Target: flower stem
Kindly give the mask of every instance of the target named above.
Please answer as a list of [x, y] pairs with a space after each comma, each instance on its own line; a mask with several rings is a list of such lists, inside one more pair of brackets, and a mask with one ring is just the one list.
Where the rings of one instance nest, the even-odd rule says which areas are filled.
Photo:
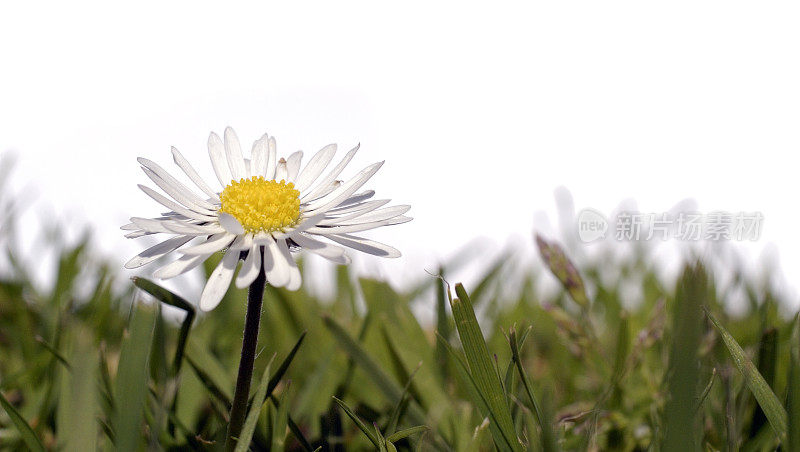
[[258, 276], [249, 287], [248, 294], [248, 300], [241, 354], [236, 386], [230, 413], [230, 420], [226, 435], [225, 450], [230, 452], [234, 450], [245, 420], [258, 338], [262, 304], [266, 280], [263, 265]]

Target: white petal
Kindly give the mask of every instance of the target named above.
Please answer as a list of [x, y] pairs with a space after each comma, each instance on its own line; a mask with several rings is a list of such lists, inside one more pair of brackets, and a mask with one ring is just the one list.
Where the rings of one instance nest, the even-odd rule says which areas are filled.
[[282, 287], [289, 283], [291, 277], [289, 264], [279, 249], [276, 241], [272, 240], [266, 244], [264, 259], [264, 267], [267, 277], [268, 282], [275, 287]]
[[383, 162], [379, 162], [365, 168], [355, 176], [328, 195], [324, 197], [311, 202], [306, 206], [306, 210], [314, 213], [323, 212], [338, 206], [363, 185], [374, 175], [383, 164]]
[[236, 278], [235, 283], [238, 288], [244, 288], [250, 285], [257, 277], [261, 269], [261, 249], [259, 245], [253, 245], [250, 250]]
[[215, 206], [199, 198], [184, 187], [182, 188], [167, 181], [151, 170], [146, 167], [142, 167], [143, 172], [161, 189], [179, 203], [198, 212], [206, 214], [212, 214], [216, 210]]
[[249, 250], [252, 246], [254, 242], [253, 238], [253, 234], [244, 234], [238, 236], [230, 246], [232, 248], [241, 251]]
[[[148, 169], [158, 177], [179, 192], [184, 197], [189, 199], [191, 203], [202, 209], [214, 210], [215, 206], [199, 197], [190, 189], [156, 163], [146, 158], [138, 158], [137, 161], [144, 167]], [[187, 207], [192, 207], [191, 205], [187, 205]]]
[[215, 308], [222, 299], [227, 291], [234, 274], [239, 258], [239, 251], [232, 250], [227, 251], [223, 258], [216, 268], [210, 276], [201, 295], [200, 302], [200, 309], [207, 312]]
[[287, 290], [295, 291], [300, 288], [302, 280], [299, 269], [290, 252], [286, 240], [278, 240], [277, 243], [279, 250], [288, 264], [289, 268], [289, 280], [286, 286]]
[[313, 189], [308, 193], [303, 195], [301, 199], [305, 200], [308, 199], [313, 199], [319, 196], [319, 192], [326, 190], [329, 185], [335, 181], [338, 176], [344, 169], [360, 148], [360, 144], [349, 151], [331, 172], [330, 172], [317, 184], [317, 188]]
[[243, 178], [248, 178], [248, 175], [243, 156], [239, 140], [235, 132], [231, 127], [227, 127], [224, 132], [224, 144], [226, 152], [227, 160], [233, 180], [238, 181]]
[[188, 255], [198, 255], [211, 254], [221, 250], [227, 246], [234, 240], [235, 236], [226, 232], [222, 233], [216, 234], [209, 237], [206, 241], [194, 246], [179, 251], [183, 254]]
[[350, 218], [346, 217], [332, 223], [327, 223], [325, 224], [346, 225], [360, 224], [388, 220], [404, 214], [412, 207], [408, 205], [398, 205], [373, 211], [361, 213], [354, 217]]
[[368, 190], [361, 193], [356, 194], [338, 204], [341, 207], [345, 207], [356, 204], [361, 203], [373, 197], [375, 193], [374, 190]]
[[211, 221], [215, 220], [215, 216], [206, 215], [196, 212], [177, 203], [167, 198], [149, 187], [139, 184], [138, 187], [154, 200], [160, 204], [187, 218], [203, 221]]
[[345, 251], [342, 247], [320, 241], [302, 234], [294, 234], [290, 238], [304, 250], [309, 251], [340, 264], [345, 264], [349, 263], [349, 258], [346, 256]]
[[341, 223], [356, 219], [375, 210], [379, 207], [387, 203], [390, 200], [376, 200], [357, 204], [353, 206], [338, 209], [334, 209], [327, 211], [325, 220], [321, 221], [319, 225], [332, 225]]
[[156, 233], [169, 233], [173, 232], [166, 228], [165, 223], [167, 223], [171, 220], [159, 220], [136, 217], [132, 217], [130, 220], [145, 232]]
[[265, 175], [265, 179], [270, 180], [274, 179], [276, 168], [277, 151], [276, 146], [276, 142], [274, 137], [269, 137], [267, 143], [268, 147], [267, 162], [267, 167]]
[[411, 217], [400, 216], [386, 220], [348, 225], [325, 227], [315, 227], [306, 229], [308, 233], [320, 235], [359, 232], [374, 229], [379, 227], [404, 223], [412, 220]]
[[134, 223], [129, 223], [120, 227], [121, 230], [139, 230], [139, 227]]
[[211, 198], [218, 202], [219, 199], [218, 194], [211, 189], [207, 184], [199, 175], [189, 162], [174, 146], [172, 149], [173, 159], [176, 165], [180, 167], [181, 169], [193, 183]]
[[152, 262], [184, 245], [194, 238], [193, 236], [177, 236], [169, 239], [148, 248], [130, 260], [125, 264], [125, 268], [132, 269], [140, 267]]
[[287, 159], [286, 163], [287, 173], [287, 182], [294, 182], [299, 172], [303, 155], [303, 151], [296, 151], [290, 155]]
[[169, 232], [187, 235], [192, 235], [196, 236], [217, 234], [225, 232], [225, 231], [222, 227], [215, 223], [211, 224], [200, 225], [182, 221], [165, 221], [163, 224]]
[[328, 211], [328, 215], [339, 215], [355, 213], [361, 213], [370, 211], [378, 208], [390, 202], [390, 199], [384, 199], [380, 200], [374, 200], [360, 203], [343, 207], [339, 207]]
[[337, 150], [337, 144], [329, 144], [315, 154], [299, 174], [295, 181], [295, 188], [301, 192], [301, 193], [311, 186], [329, 164], [333, 158]]
[[209, 155], [216, 175], [222, 187], [227, 187], [233, 179], [228, 165], [227, 158], [222, 140], [220, 138], [216, 133], [212, 132], [209, 137], [208, 142]]
[[395, 258], [400, 257], [401, 253], [397, 249], [385, 244], [360, 237], [346, 234], [332, 234], [324, 236], [327, 238], [348, 247], [359, 251], [378, 256], [390, 258]]
[[288, 182], [288, 176], [287, 163], [285, 159], [281, 158], [278, 162], [276, 167], [274, 180], [279, 181], [284, 181]]
[[260, 176], [264, 177], [266, 173], [268, 152], [267, 145], [268, 136], [266, 134], [254, 142], [251, 152], [251, 175], [255, 177]]
[[153, 276], [160, 279], [169, 279], [184, 273], [198, 266], [210, 256], [211, 255], [205, 255], [191, 256], [185, 255], [174, 261], [160, 268], [154, 272]]
[[219, 214], [219, 222], [222, 227], [229, 233], [238, 235], [244, 233], [244, 228], [236, 218], [231, 215], [223, 212]]

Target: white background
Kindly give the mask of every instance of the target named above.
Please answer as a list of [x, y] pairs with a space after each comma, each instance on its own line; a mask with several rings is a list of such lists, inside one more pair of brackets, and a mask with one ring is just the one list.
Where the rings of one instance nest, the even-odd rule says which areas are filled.
[[0, 6], [0, 151], [13, 150], [19, 157], [15, 188], [36, 191], [36, 212], [53, 212], [77, 225], [91, 223], [105, 251], [115, 253], [121, 263], [144, 245], [123, 239], [118, 227], [130, 216], [154, 215], [160, 209], [135, 187], [146, 180], [134, 158], [142, 155], [170, 167], [169, 145], [177, 146], [205, 175], [212, 176], [205, 147], [208, 133], [232, 125], [246, 144], [267, 132], [278, 137], [279, 151], [305, 150], [307, 156], [331, 141], [340, 144], [340, 154], [359, 142], [363, 145], [350, 174], [376, 160], [388, 160], [371, 184], [381, 196], [413, 205], [414, 222], [368, 235], [399, 247], [406, 256], [383, 268], [401, 278], [425, 278], [424, 270], [477, 236], [498, 248], [512, 235], [529, 249], [535, 211], [554, 212], [553, 190], [561, 184], [573, 192], [576, 206], [609, 212], [623, 199], [634, 198], [643, 212], [662, 212], [688, 196], [696, 199], [702, 210], [759, 211], [766, 217], [761, 241], [749, 247], [755, 256], [764, 245], [773, 242], [788, 279], [796, 281], [800, 268], [797, 149], [800, 114], [800, 9], [790, 2], [633, 2], [486, 3], [482, 6], [461, 3], [407, 2], [231, 4], [167, 3], [130, 5], [72, 2], [44, 4], [29, 2]]

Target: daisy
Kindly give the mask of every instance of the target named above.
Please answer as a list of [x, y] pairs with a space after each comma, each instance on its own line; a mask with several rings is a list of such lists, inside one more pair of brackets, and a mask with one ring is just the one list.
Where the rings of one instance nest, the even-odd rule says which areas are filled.
[[294, 152], [286, 158], [277, 159], [275, 138], [265, 134], [253, 144], [250, 159], [245, 158], [234, 130], [227, 127], [223, 139], [211, 132], [208, 142], [209, 156], [221, 189], [214, 189], [202, 179], [186, 158], [173, 146], [172, 153], [175, 163], [202, 194], [192, 190], [155, 163], [145, 158], [137, 159], [145, 173], [164, 194], [141, 184], [139, 188], [169, 211], [156, 218], [133, 217], [130, 224], [121, 227], [129, 239], [154, 234], [167, 234], [171, 237], [145, 250], [124, 265], [130, 269], [141, 267], [171, 253], [177, 253], [180, 257], [155, 271], [154, 276], [163, 279], [171, 278], [193, 269], [217, 252], [224, 251], [224, 255], [204, 286], [199, 307], [206, 312], [216, 307], [228, 289], [240, 260], [244, 261], [235, 279], [236, 287], [248, 287], [264, 269], [268, 284], [297, 291], [301, 284], [301, 275], [291, 253], [303, 249], [340, 264], [350, 262], [344, 247], [383, 257], [399, 257], [400, 253], [396, 248], [352, 234], [383, 226], [404, 223], [412, 219], [404, 215], [411, 206], [403, 205], [385, 207], [390, 200], [373, 200], [374, 190], [357, 192], [380, 168], [383, 162], [370, 165], [345, 182], [337, 179], [358, 150], [358, 146], [348, 152], [339, 163], [324, 175], [338, 149], [334, 143], [320, 149], [301, 170], [302, 151]]

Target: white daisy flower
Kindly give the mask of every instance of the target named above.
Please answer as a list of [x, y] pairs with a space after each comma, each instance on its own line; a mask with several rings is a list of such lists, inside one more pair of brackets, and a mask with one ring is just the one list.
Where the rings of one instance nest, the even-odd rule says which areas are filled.
[[276, 139], [265, 134], [253, 144], [250, 159], [245, 158], [234, 130], [227, 127], [223, 140], [212, 132], [207, 143], [211, 161], [222, 191], [210, 187], [176, 148], [171, 148], [174, 162], [203, 194], [199, 195], [155, 163], [145, 158], [138, 158], [144, 172], [167, 196], [147, 186], [138, 185], [148, 195], [170, 211], [157, 218], [131, 218], [131, 223], [122, 227], [129, 239], [154, 234], [167, 234], [171, 237], [145, 250], [124, 265], [130, 269], [141, 267], [176, 251], [181, 257], [155, 271], [154, 276], [163, 279], [171, 278], [193, 269], [215, 253], [225, 250], [224, 256], [207, 281], [200, 298], [200, 308], [206, 312], [215, 308], [226, 293], [240, 259], [244, 262], [234, 282], [238, 288], [248, 287], [264, 268], [268, 284], [297, 291], [301, 284], [301, 274], [290, 252], [303, 249], [340, 264], [349, 263], [344, 247], [383, 257], [399, 257], [400, 253], [396, 248], [352, 234], [383, 226], [404, 223], [412, 219], [404, 215], [409, 209], [408, 205], [386, 206], [390, 200], [372, 200], [374, 190], [357, 192], [380, 168], [384, 162], [373, 163], [345, 182], [337, 179], [358, 150], [358, 146], [348, 152], [340, 162], [323, 176], [338, 149], [335, 144], [328, 145], [315, 154], [301, 171], [302, 150], [277, 160]]

